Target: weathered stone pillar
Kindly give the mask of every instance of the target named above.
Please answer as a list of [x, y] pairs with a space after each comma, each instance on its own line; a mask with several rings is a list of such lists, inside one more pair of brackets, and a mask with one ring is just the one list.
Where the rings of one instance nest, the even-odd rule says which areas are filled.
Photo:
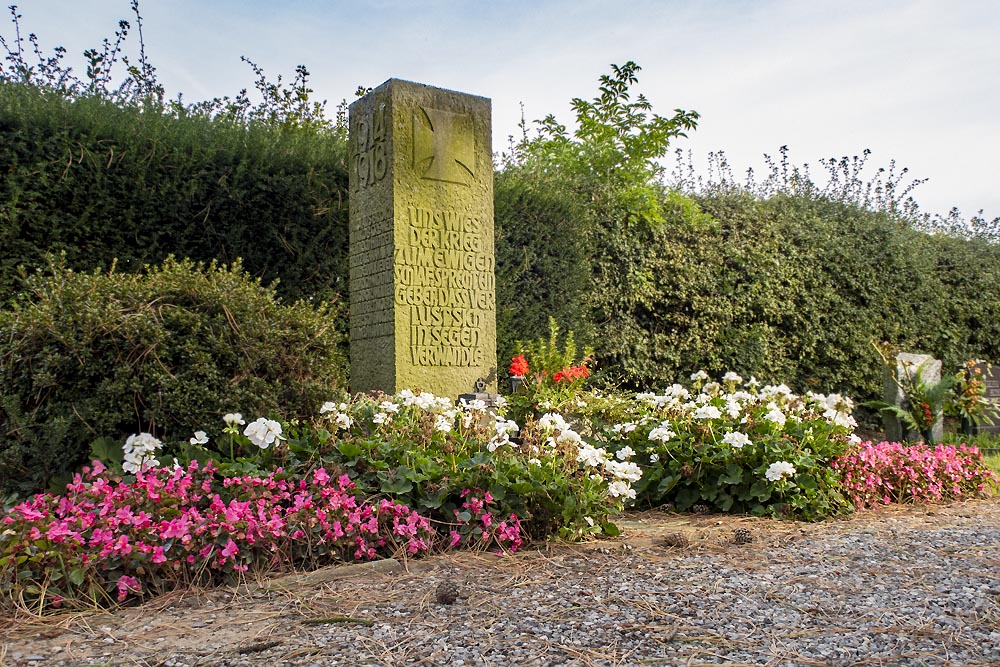
[[350, 228], [350, 325], [351, 387], [353, 391], [420, 389], [446, 397], [474, 391], [477, 379], [483, 378], [495, 391], [496, 341], [491, 111], [489, 99], [404, 81], [391, 79], [350, 106], [349, 160]]

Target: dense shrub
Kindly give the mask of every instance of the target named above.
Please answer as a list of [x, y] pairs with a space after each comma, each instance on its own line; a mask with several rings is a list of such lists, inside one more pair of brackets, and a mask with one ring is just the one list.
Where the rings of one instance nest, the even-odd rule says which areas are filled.
[[46, 252], [66, 252], [68, 265], [78, 270], [107, 269], [115, 257], [120, 271], [133, 271], [171, 255], [197, 260], [230, 262], [242, 257], [246, 271], [269, 282], [280, 277], [278, 292], [285, 297], [328, 299], [334, 294], [346, 294], [347, 221], [345, 143], [342, 134], [259, 123], [244, 124], [222, 117], [165, 114], [161, 108], [121, 107], [95, 96], [70, 99], [23, 84], [0, 83], [0, 216], [0, 301], [7, 299], [18, 286], [17, 266], [42, 267]]
[[499, 368], [514, 354], [517, 341], [531, 340], [546, 333], [550, 316], [554, 317], [564, 328], [574, 331], [582, 344], [592, 344], [592, 326], [586, 311], [587, 294], [591, 286], [591, 251], [587, 210], [572, 193], [545, 180], [541, 175], [513, 168], [497, 173], [494, 186], [496, 250], [497, 324]]
[[26, 293], [11, 307], [0, 312], [0, 447], [0, 479], [4, 488], [33, 489], [83, 463], [95, 438], [119, 439], [142, 430], [178, 439], [236, 409], [261, 415], [278, 411], [290, 417], [314, 414], [325, 398], [344, 386], [341, 337], [332, 323], [338, 312], [336, 305], [282, 304], [273, 291], [245, 274], [239, 264], [206, 267], [172, 259], [142, 274], [76, 273], [59, 262], [29, 278]]

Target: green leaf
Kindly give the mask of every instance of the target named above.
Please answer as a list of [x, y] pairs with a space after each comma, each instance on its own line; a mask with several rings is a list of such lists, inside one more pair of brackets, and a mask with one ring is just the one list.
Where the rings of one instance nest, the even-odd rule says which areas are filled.
[[91, 443], [90, 453], [92, 457], [106, 464], [121, 464], [124, 457], [124, 453], [122, 448], [122, 444], [111, 438], [107, 437], [99, 437]]
[[82, 585], [85, 578], [85, 573], [83, 568], [75, 568], [70, 571], [68, 577], [70, 581], [73, 585], [78, 587]]
[[723, 484], [733, 485], [740, 484], [743, 478], [743, 468], [739, 465], [735, 463], [730, 463], [727, 467], [726, 472], [719, 477], [719, 482]]
[[618, 536], [622, 533], [619, 528], [616, 524], [608, 520], [604, 520], [600, 522], [601, 528], [606, 535], [614, 537]]
[[771, 484], [766, 480], [762, 479], [756, 481], [751, 487], [749, 493], [751, 498], [754, 498], [764, 502], [770, 499], [772, 490]]
[[337, 447], [338, 451], [347, 459], [352, 459], [360, 456], [364, 450], [357, 444], [353, 442], [340, 442]]

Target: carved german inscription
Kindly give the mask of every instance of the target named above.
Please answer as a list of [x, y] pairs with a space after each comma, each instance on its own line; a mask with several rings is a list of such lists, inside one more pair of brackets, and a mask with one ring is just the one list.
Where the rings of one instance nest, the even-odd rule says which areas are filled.
[[410, 308], [410, 361], [418, 366], [476, 366], [484, 363], [485, 353], [481, 346], [480, 326], [488, 318], [495, 320], [495, 282], [491, 239], [483, 239], [483, 220], [454, 211], [434, 210], [411, 206], [407, 208], [407, 245], [397, 249], [395, 256], [395, 304]]

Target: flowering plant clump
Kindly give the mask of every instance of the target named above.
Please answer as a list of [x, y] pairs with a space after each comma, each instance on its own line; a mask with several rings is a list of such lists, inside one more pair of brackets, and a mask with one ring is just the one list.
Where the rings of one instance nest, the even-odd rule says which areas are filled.
[[[347, 471], [365, 493], [386, 495], [429, 514], [437, 525], [453, 524], [456, 510], [462, 515], [469, 500], [463, 493], [468, 489], [480, 489], [491, 495], [490, 520], [509, 521], [513, 514], [523, 536], [546, 537], [554, 533], [569, 537], [617, 530], [608, 520], [609, 513], [620, 511], [630, 494], [631, 485], [621, 468], [593, 462], [592, 446], [555, 411], [520, 423], [507, 415], [509, 404], [501, 396], [496, 407], [489, 410], [483, 401], [459, 402], [422, 392], [402, 391], [395, 395], [362, 395], [337, 403], [331, 402], [313, 431], [289, 435], [288, 445], [291, 450], [310, 450], [315, 461]], [[516, 548], [517, 540], [493, 539], [496, 545], [509, 550]]]
[[976, 425], [982, 424], [993, 425], [995, 419], [1000, 413], [1000, 409], [995, 400], [985, 398], [986, 390], [986, 380], [979, 360], [973, 359], [966, 361], [954, 377], [954, 382], [951, 388], [952, 394], [951, 399], [946, 406], [946, 412], [960, 418], [965, 435], [971, 435]]
[[851, 445], [859, 440], [853, 433], [852, 401], [838, 394], [797, 396], [786, 385], [761, 385], [754, 377], [747, 381], [734, 372], [726, 373], [718, 383], [703, 370], [691, 375], [691, 389], [676, 383], [662, 394], [639, 393], [631, 409], [601, 430], [600, 437], [610, 452], [627, 451], [643, 473], [633, 486], [636, 504], [657, 506], [672, 502], [680, 511], [702, 502], [719, 510], [818, 518], [846, 510], [849, 503], [840, 491], [839, 473], [827, 464]]
[[833, 461], [830, 465], [841, 472], [844, 491], [857, 508], [870, 507], [892, 503], [954, 500], [986, 496], [998, 481], [996, 476], [985, 464], [978, 448], [964, 445], [951, 445], [903, 444], [895, 442], [864, 442]]
[[582, 360], [576, 361], [577, 349], [572, 330], [566, 334], [564, 342], [560, 345], [558, 338], [559, 330], [554, 318], [549, 318], [550, 336], [528, 344], [519, 344], [519, 353], [512, 358], [508, 373], [510, 377], [520, 379], [510, 398], [510, 412], [516, 421], [523, 421], [529, 416], [537, 418], [545, 412], [553, 410], [563, 412], [571, 407], [591, 372], [587, 365], [590, 359], [589, 351], [585, 351]]
[[375, 503], [362, 501], [354, 494], [354, 485], [346, 475], [334, 478], [321, 468], [306, 476], [286, 476], [280, 468], [266, 475], [220, 478], [212, 464], [201, 466], [196, 460], [186, 468], [141, 468], [128, 482], [96, 462], [74, 478], [63, 495], [39, 494], [9, 508], [0, 525], [0, 600], [42, 610], [52, 605], [119, 601], [167, 590], [182, 582], [212, 583], [233, 580], [251, 568], [268, 572], [296, 567], [312, 567], [331, 562], [370, 559], [399, 552], [415, 555], [430, 550], [435, 535], [428, 518], [401, 504], [385, 499]]
[[462, 507], [454, 509], [454, 527], [449, 531], [448, 547], [479, 548], [483, 549], [496, 548], [501, 551], [515, 552], [524, 544], [525, 538], [519, 518], [515, 513], [498, 520], [493, 508], [495, 501], [489, 491], [464, 489], [461, 493]]

